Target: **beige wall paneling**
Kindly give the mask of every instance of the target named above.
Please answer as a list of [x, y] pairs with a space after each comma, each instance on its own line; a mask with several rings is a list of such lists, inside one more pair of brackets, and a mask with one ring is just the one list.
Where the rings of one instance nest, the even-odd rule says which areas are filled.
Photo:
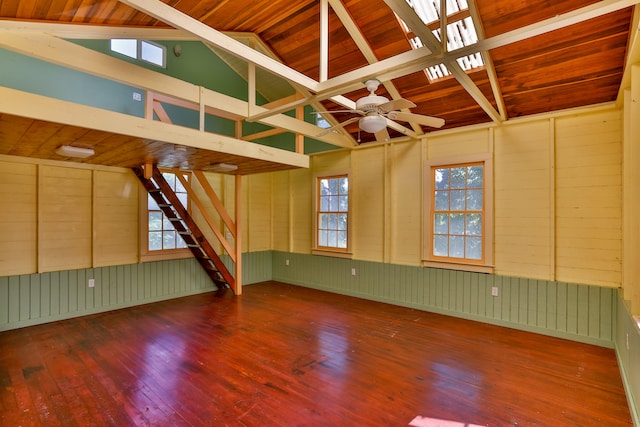
[[459, 131], [450, 133], [446, 132], [440, 135], [427, 137], [427, 159], [448, 158], [452, 158], [476, 154], [486, 153], [491, 151], [489, 134], [490, 130], [487, 128], [482, 129], [475, 129], [461, 132]]
[[347, 150], [337, 150], [335, 151], [313, 155], [310, 160], [311, 166], [315, 174], [320, 175], [328, 173], [334, 173], [337, 171], [348, 171], [351, 167], [351, 151]]
[[618, 109], [581, 115], [556, 118], [556, 246], [557, 280], [614, 287], [621, 286], [622, 224], [622, 134], [621, 113]]
[[39, 171], [38, 193], [39, 197], [38, 230], [38, 271], [43, 272], [72, 269], [87, 268], [91, 266], [92, 258], [92, 171], [87, 169], [41, 165]]
[[245, 187], [247, 188], [247, 202], [245, 205], [246, 216], [247, 220], [244, 227], [247, 232], [247, 237], [243, 236], [244, 246], [244, 252], [252, 252], [270, 250], [272, 249], [272, 213], [271, 208], [272, 174], [266, 173], [260, 174], [250, 175], [246, 177]]
[[352, 230], [351, 236], [352, 240], [351, 245], [354, 258], [362, 260], [384, 262], [385, 240], [385, 208], [384, 204], [385, 190], [385, 145], [379, 145], [375, 147], [352, 151], [352, 179], [353, 183], [350, 187], [350, 192], [352, 216], [351, 224]]
[[295, 169], [290, 172], [290, 191], [291, 202], [290, 219], [291, 252], [302, 253], [310, 253], [313, 243], [313, 189], [314, 183], [311, 169]]
[[93, 170], [93, 267], [127, 264], [132, 264], [138, 262], [139, 252], [139, 211], [139, 184], [136, 178], [129, 170], [124, 169], [120, 172]]
[[631, 314], [640, 316], [640, 264], [638, 260], [640, 256], [640, 101], [640, 65], [632, 65], [631, 70], [631, 87], [624, 92], [624, 163], [623, 167], [624, 175], [623, 212], [624, 222], [624, 251], [623, 258], [624, 272], [623, 276], [624, 298], [631, 302]]
[[496, 128], [494, 133], [495, 169], [494, 189], [495, 193], [495, 256], [496, 274], [540, 279], [553, 280], [553, 267], [550, 261], [553, 248], [550, 238], [553, 226], [553, 214], [550, 195], [552, 191], [551, 172], [552, 168], [551, 159], [553, 143], [550, 139], [550, 120], [542, 120]]
[[37, 272], [37, 252], [36, 248], [37, 236], [37, 166], [33, 164], [16, 163], [0, 161], [0, 198], [2, 202], [2, 208], [0, 212], [0, 234], [2, 238], [2, 245], [0, 245], [0, 276], [33, 273]]
[[[219, 229], [223, 231], [224, 225], [223, 221], [197, 178], [191, 174], [190, 181], [193, 189], [196, 195], [204, 207], [208, 216]], [[214, 249], [217, 254], [223, 254], [223, 247], [208, 224], [203, 214], [197, 206], [195, 202], [191, 201], [191, 211], [194, 219], [201, 229], [206, 238]], [[223, 180], [225, 176], [215, 173], [203, 173], [207, 181], [216, 194], [228, 209], [227, 201], [224, 199], [225, 193], [223, 190], [224, 186]]]
[[390, 146], [392, 159], [390, 199], [391, 211], [390, 220], [391, 234], [390, 263], [395, 264], [419, 266], [421, 261], [422, 211], [422, 176], [421, 141], [395, 144]]
[[290, 251], [290, 206], [291, 202], [290, 181], [289, 171], [276, 172], [272, 176], [272, 208], [273, 216], [272, 220], [273, 232], [273, 249], [286, 252]]

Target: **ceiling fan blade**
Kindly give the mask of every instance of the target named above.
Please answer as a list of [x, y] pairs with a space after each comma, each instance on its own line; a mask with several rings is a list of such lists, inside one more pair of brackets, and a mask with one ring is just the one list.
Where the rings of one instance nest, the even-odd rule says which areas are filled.
[[383, 130], [374, 134], [377, 142], [384, 142], [389, 141], [390, 137], [390, 136], [386, 127]]
[[395, 99], [384, 103], [377, 106], [378, 111], [385, 113], [387, 113], [393, 110], [397, 110], [416, 107], [415, 103], [403, 98]]
[[442, 127], [445, 123], [445, 119], [411, 113], [406, 113], [398, 111], [390, 111], [387, 115], [388, 118], [392, 120], [397, 120], [407, 122], [414, 122], [421, 125], [437, 128]]
[[335, 130], [342, 128], [348, 124], [352, 123], [356, 121], [360, 120], [360, 117], [354, 117], [345, 121], [333, 126], [329, 128], [324, 129], [321, 133], [316, 136], [320, 137], [326, 135], [332, 131]]
[[315, 111], [309, 112], [312, 114], [317, 114], [315, 113], [323, 114], [344, 113], [365, 114], [362, 111], [353, 109], [346, 109], [342, 110], [333, 110]]

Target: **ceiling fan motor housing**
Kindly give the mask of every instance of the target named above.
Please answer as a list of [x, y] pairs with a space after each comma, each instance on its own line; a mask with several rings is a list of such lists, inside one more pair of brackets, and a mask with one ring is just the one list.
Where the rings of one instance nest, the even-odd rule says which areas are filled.
[[356, 110], [366, 111], [364, 112], [374, 111], [378, 105], [380, 105], [389, 101], [389, 99], [383, 96], [373, 95], [369, 95], [356, 100]]

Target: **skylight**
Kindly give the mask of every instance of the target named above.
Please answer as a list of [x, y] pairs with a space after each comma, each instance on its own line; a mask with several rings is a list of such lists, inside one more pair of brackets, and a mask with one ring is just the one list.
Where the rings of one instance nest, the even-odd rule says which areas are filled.
[[[469, 12], [467, 0], [446, 0], [447, 24], [447, 52], [477, 43], [478, 38], [474, 24]], [[442, 41], [440, 26], [440, 0], [405, 0], [415, 10], [417, 14], [438, 40]], [[480, 52], [456, 59], [463, 70], [467, 71], [482, 67], [484, 63]], [[430, 80], [435, 80], [451, 75], [445, 64], [427, 67], [426, 71]], [[411, 44], [414, 49], [422, 47], [422, 42], [403, 22], [403, 26]]]

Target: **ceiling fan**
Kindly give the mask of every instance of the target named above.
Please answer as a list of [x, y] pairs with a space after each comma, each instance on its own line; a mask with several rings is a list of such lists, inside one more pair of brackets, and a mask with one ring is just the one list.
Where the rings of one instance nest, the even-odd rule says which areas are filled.
[[434, 117], [398, 111], [402, 109], [417, 107], [414, 103], [406, 99], [402, 98], [389, 101], [386, 97], [374, 94], [381, 82], [376, 79], [370, 79], [365, 82], [366, 87], [370, 94], [357, 100], [355, 109], [326, 111], [318, 111], [318, 113], [327, 114], [342, 112], [358, 114], [361, 117], [354, 117], [326, 129], [320, 136], [336, 129], [341, 128], [358, 120], [360, 130], [370, 133], [376, 133], [381, 131], [386, 128], [387, 124], [386, 119], [417, 123], [418, 124], [436, 128], [442, 127], [445, 123], [444, 119]]

